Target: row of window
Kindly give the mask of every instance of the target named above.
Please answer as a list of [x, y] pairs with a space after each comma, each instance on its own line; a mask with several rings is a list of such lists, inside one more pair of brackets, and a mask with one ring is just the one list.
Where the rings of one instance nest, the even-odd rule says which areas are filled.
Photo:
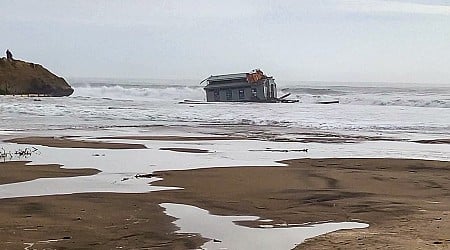
[[[232, 90], [226, 90], [226, 100], [232, 100], [233, 96], [232, 94]], [[239, 99], [245, 99], [245, 94], [244, 89], [240, 89], [238, 92]], [[219, 90], [214, 90], [214, 98], [216, 101], [220, 101], [220, 94]], [[252, 97], [257, 97], [257, 90], [256, 88], [252, 88], [251, 93], [252, 93]]]

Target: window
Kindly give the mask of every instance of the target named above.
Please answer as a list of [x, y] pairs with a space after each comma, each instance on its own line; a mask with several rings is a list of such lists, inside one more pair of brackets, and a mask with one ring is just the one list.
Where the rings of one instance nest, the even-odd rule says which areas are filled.
[[228, 100], [232, 100], [232, 91], [230, 90], [226, 90], [226, 99]]
[[257, 89], [256, 88], [252, 88], [251, 92], [252, 94], [252, 98], [257, 98]]
[[220, 101], [220, 95], [219, 90], [214, 90], [214, 100], [216, 101]]
[[239, 91], [239, 99], [244, 99], [245, 97], [244, 90], [242, 89], [240, 90]]

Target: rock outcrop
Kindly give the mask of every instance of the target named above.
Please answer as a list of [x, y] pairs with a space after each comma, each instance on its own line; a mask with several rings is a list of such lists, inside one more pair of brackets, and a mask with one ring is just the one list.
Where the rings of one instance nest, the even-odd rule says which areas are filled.
[[72, 94], [74, 90], [72, 88], [62, 77], [59, 77], [49, 71], [42, 66], [38, 64], [17, 60], [12, 60], [4, 57], [0, 59], [0, 95], [29, 95], [52, 96], [58, 97], [63, 96], [68, 96]]

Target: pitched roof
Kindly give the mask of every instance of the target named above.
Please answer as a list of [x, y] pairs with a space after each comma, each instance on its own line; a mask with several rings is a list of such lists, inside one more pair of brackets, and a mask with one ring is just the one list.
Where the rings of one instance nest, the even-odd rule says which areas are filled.
[[217, 75], [213, 75], [208, 78], [207, 77], [207, 81], [211, 82], [220, 81], [232, 80], [243, 79], [246, 81], [247, 77], [247, 73], [237, 73], [233, 74]]

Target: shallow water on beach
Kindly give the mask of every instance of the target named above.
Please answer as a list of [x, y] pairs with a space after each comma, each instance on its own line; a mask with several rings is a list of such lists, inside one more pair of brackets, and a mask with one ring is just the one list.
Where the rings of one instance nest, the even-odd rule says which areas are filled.
[[276, 249], [292, 249], [305, 240], [323, 234], [344, 229], [356, 229], [365, 228], [369, 226], [368, 224], [355, 222], [327, 223], [314, 224], [312, 225], [275, 227], [253, 228], [238, 225], [234, 222], [241, 221], [258, 221], [263, 225], [268, 225], [267, 222], [263, 222], [260, 218], [252, 216], [222, 216], [212, 215], [207, 211], [193, 206], [178, 204], [164, 203], [160, 205], [166, 209], [165, 213], [179, 219], [174, 222], [180, 229], [176, 232], [183, 233], [200, 233], [203, 237], [211, 239], [202, 246], [205, 249], [211, 250], [220, 249], [265, 249], [269, 250]]
[[[216, 167], [261, 166], [285, 166], [275, 161], [299, 158], [396, 158], [437, 160], [450, 161], [450, 145], [433, 145], [405, 142], [375, 141], [356, 143], [314, 143], [280, 142], [249, 140], [186, 141], [154, 141], [132, 140], [106, 140], [111, 142], [142, 143], [146, 145], [148, 149], [124, 149], [120, 150], [110, 149], [56, 148], [36, 145], [20, 145], [9, 143], [0, 144], [0, 148], [4, 148], [13, 151], [27, 147], [35, 147], [38, 151], [25, 159], [13, 159], [32, 161], [27, 165], [44, 164], [61, 164], [65, 168], [96, 168], [103, 172], [94, 176], [82, 177], [40, 179], [26, 182], [2, 185], [0, 191], [0, 198], [76, 193], [85, 192], [110, 192], [131, 193], [161, 190], [161, 188], [147, 185], [155, 178], [147, 179], [136, 179], [135, 175], [167, 170], [181, 170]], [[162, 148], [190, 148], [206, 150], [210, 153], [191, 153], [160, 150]], [[307, 152], [297, 150], [309, 149]]]

